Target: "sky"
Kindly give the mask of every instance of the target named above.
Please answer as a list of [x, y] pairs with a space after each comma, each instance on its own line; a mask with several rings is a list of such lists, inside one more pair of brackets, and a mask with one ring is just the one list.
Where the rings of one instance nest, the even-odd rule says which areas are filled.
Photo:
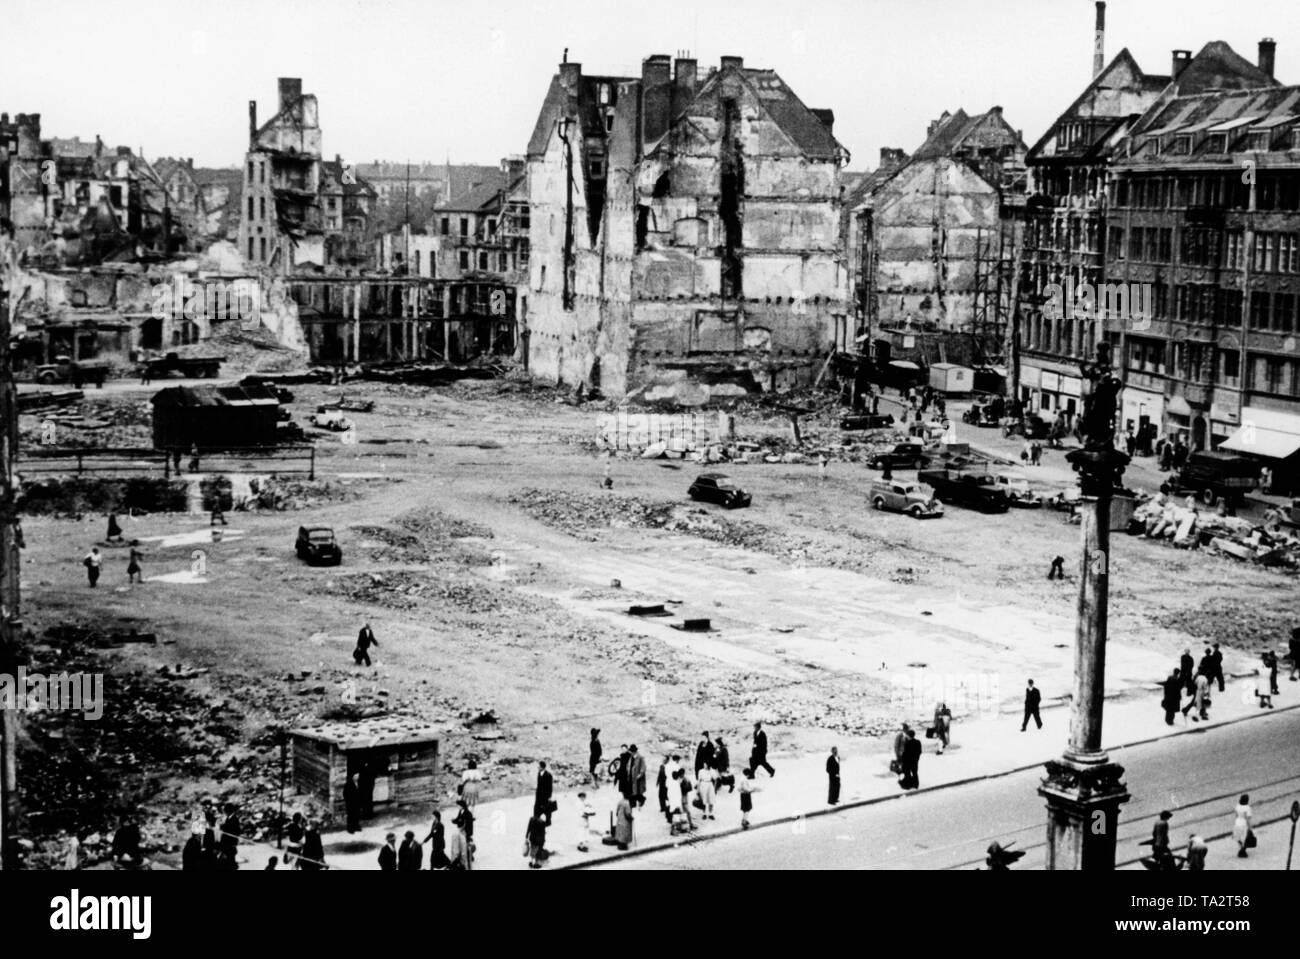
[[[259, 124], [275, 113], [279, 76], [301, 77], [304, 91], [318, 96], [324, 154], [363, 164], [377, 159], [491, 164], [523, 152], [551, 77], [566, 48], [587, 73], [639, 76], [643, 57], [688, 51], [707, 67], [724, 55], [743, 56], [747, 66], [775, 69], [808, 106], [834, 110], [836, 138], [851, 152], [850, 169], [874, 169], [883, 145], [917, 149], [931, 119], [960, 107], [973, 114], [997, 105], [1031, 145], [1091, 80], [1094, 12], [1093, 0], [678, 0], [582, 2], [578, 0], [491, 0], [477, 3], [415, 0], [45, 0], [8, 6], [0, 68], [0, 110], [42, 114], [42, 137], [75, 137], [143, 149], [147, 157], [186, 156], [200, 166], [238, 166], [247, 146], [247, 102], [257, 99]], [[1293, 0], [1256, 0], [1238, 7], [1215, 0], [1110, 0], [1107, 11], [1106, 59], [1127, 45], [1145, 71], [1168, 74], [1172, 49], [1198, 50], [1210, 40], [1224, 40], [1253, 63], [1262, 36], [1277, 40], [1277, 77], [1300, 84], [1300, 20]]]

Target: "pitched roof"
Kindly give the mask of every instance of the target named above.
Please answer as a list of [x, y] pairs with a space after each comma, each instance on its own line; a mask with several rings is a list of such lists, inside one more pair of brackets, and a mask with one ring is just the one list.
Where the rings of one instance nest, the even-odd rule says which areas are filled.
[[1000, 107], [995, 107], [984, 113], [969, 117], [961, 107], [953, 114], [944, 116], [930, 132], [926, 140], [913, 155], [913, 159], [932, 159], [945, 156], [951, 156], [961, 150], [1009, 146], [1023, 150], [1025, 146], [1019, 135], [1003, 118]]
[[[1127, 135], [1119, 147], [1133, 162], [1171, 164], [1186, 163], [1199, 157], [1214, 157], [1227, 162], [1235, 150], [1239, 150], [1252, 130], [1282, 131], [1291, 124], [1300, 125], [1300, 86], [1275, 86], [1245, 90], [1226, 90], [1175, 97], [1149, 110]], [[1184, 135], [1193, 136], [1190, 152], [1175, 154], [1155, 147], [1155, 141]], [[1227, 152], [1210, 149], [1209, 137], [1210, 133], [1224, 133], [1227, 138]]]
[[1216, 88], [1243, 89], [1281, 86], [1278, 81], [1261, 70], [1254, 64], [1237, 53], [1224, 41], [1211, 41], [1204, 46], [1182, 71], [1175, 82], [1179, 94], [1203, 92]]
[[494, 177], [473, 187], [450, 200], [438, 203], [434, 208], [441, 211], [477, 211], [499, 200], [508, 185], [504, 174], [497, 169]]
[[[806, 106], [775, 70], [743, 68], [742, 73], [754, 88], [760, 102], [776, 124], [805, 155], [817, 157], [837, 157], [843, 149], [819, 114], [831, 119], [831, 111], [814, 111]], [[714, 76], [720, 76], [725, 70]]]

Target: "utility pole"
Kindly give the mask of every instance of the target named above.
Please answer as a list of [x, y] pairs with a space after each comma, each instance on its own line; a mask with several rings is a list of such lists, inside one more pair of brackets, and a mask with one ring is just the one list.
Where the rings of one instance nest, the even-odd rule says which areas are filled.
[[1075, 670], [1069, 741], [1062, 758], [1046, 763], [1047, 774], [1038, 791], [1047, 801], [1047, 869], [1101, 871], [1114, 869], [1119, 806], [1131, 798], [1122, 779], [1124, 768], [1110, 761], [1101, 741], [1108, 606], [1110, 507], [1129, 457], [1114, 447], [1117, 402], [1122, 385], [1112, 372], [1109, 343], [1098, 343], [1095, 362], [1081, 364], [1085, 387], [1083, 423], [1084, 448], [1068, 453], [1066, 458], [1080, 475], [1083, 496], [1081, 560], [1075, 647]]
[[[1247, 381], [1247, 335], [1252, 306], [1250, 286], [1254, 252], [1254, 222], [1257, 205], [1257, 158], [1252, 155], [1242, 176], [1248, 187], [1248, 208], [1244, 219], [1242, 252], [1243, 258], [1242, 281], [1242, 300], [1240, 324], [1240, 341], [1238, 353], [1238, 381], [1237, 428], [1243, 428]], [[1212, 429], [1207, 431], [1212, 435]]]

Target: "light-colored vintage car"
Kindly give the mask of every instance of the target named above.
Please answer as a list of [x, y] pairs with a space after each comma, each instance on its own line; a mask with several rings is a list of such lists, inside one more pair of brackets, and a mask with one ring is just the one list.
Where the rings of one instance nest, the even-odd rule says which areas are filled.
[[915, 518], [932, 518], [942, 516], [945, 510], [928, 487], [917, 483], [891, 482], [878, 481], [871, 484], [869, 499], [876, 510], [891, 510], [906, 513]]
[[995, 483], [1007, 496], [1012, 506], [1025, 508], [1030, 507], [1039, 507], [1043, 505], [1043, 499], [1033, 491], [1026, 476], [1018, 472], [1008, 471], [995, 474]]

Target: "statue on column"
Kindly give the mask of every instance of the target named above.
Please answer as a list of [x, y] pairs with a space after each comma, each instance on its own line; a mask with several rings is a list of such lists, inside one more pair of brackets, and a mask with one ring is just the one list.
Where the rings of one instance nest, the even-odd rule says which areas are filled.
[[1081, 475], [1082, 492], [1089, 496], [1109, 495], [1121, 486], [1120, 480], [1130, 457], [1115, 448], [1114, 442], [1119, 399], [1123, 383], [1113, 374], [1110, 343], [1103, 341], [1097, 344], [1095, 361], [1081, 363], [1081, 373], [1088, 386], [1084, 393], [1081, 426], [1084, 448], [1067, 454], [1066, 458]]

